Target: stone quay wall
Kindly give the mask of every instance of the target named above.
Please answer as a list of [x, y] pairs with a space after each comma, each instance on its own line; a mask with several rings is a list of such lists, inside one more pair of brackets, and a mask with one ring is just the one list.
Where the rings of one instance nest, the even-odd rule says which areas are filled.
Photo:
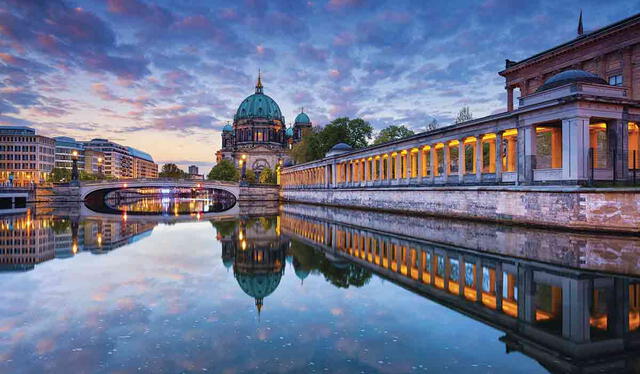
[[415, 214], [481, 220], [505, 223], [580, 230], [640, 233], [640, 188], [630, 188], [592, 189], [576, 187], [495, 187], [390, 188], [368, 188], [315, 189], [311, 188], [297, 189], [282, 189], [280, 193], [282, 201], [297, 202]]

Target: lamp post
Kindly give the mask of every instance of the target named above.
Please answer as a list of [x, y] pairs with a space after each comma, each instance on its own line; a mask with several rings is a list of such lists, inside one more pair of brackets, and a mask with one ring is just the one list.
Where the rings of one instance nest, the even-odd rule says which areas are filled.
[[241, 169], [241, 177], [240, 186], [248, 186], [248, 182], [246, 180], [246, 158], [247, 158], [246, 154], [244, 154], [241, 156], [241, 160], [239, 161]]
[[103, 160], [102, 157], [98, 157], [97, 162], [98, 169], [98, 173], [99, 179], [102, 179], [103, 175], [102, 174], [102, 164]]
[[71, 184], [76, 185], [78, 185], [79, 175], [77, 161], [78, 163], [78, 151], [73, 149], [72, 154], [72, 163], [73, 161], [72, 167], [71, 180]]

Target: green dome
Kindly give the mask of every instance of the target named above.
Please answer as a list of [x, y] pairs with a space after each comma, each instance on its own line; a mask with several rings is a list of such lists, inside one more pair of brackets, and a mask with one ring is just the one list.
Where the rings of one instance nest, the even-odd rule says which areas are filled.
[[283, 273], [277, 272], [276, 273], [258, 274], [253, 274], [239, 273], [235, 274], [236, 279], [241, 288], [247, 295], [257, 299], [262, 299], [274, 292], [278, 286]]
[[254, 118], [260, 118], [284, 121], [282, 114], [278, 105], [272, 98], [262, 93], [255, 93], [244, 100], [240, 105], [235, 116], [235, 120]]
[[293, 134], [293, 129], [291, 128], [287, 128], [285, 132], [285, 135], [288, 137], [293, 137], [294, 133]]
[[302, 112], [300, 114], [299, 113], [295, 119], [294, 123], [299, 124], [309, 124], [311, 123], [310, 119], [306, 113]]
[[233, 127], [229, 124], [228, 124], [223, 127], [223, 132], [233, 132]]
[[264, 94], [260, 74], [257, 81], [255, 94], [249, 96], [239, 106], [234, 119], [237, 120], [255, 118], [274, 120], [279, 120], [284, 123], [284, 118], [277, 103], [270, 97]]

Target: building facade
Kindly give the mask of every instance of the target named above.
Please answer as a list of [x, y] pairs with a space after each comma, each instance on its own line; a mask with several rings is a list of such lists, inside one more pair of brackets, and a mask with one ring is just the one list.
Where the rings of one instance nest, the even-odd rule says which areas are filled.
[[103, 153], [104, 155], [104, 162], [103, 171], [105, 175], [120, 179], [121, 178], [133, 178], [133, 159], [127, 147], [126, 147], [106, 139], [97, 138], [83, 143], [86, 149]]
[[629, 99], [640, 100], [640, 14], [639, 14], [586, 34], [581, 33], [582, 27], [578, 28], [579, 32], [576, 38], [553, 48], [517, 62], [506, 59], [505, 69], [498, 73], [506, 79], [507, 99], [507, 106], [508, 112], [514, 110], [514, 95], [523, 97], [535, 93], [542, 84], [550, 77], [566, 70], [583, 70], [591, 73], [605, 80], [608, 84], [625, 88]]
[[13, 185], [18, 186], [25, 186], [46, 181], [54, 166], [55, 144], [55, 140], [41, 135], [37, 135], [34, 129], [28, 127], [16, 126], [2, 126], [0, 129], [0, 182], [5, 183], [12, 181]]
[[90, 174], [98, 175], [102, 173], [103, 164], [105, 155], [101, 152], [93, 150], [86, 149], [84, 143], [69, 137], [56, 137], [55, 162], [55, 168], [72, 170], [73, 166], [74, 151], [76, 153], [78, 170]]
[[127, 147], [129, 152], [132, 157], [132, 178], [158, 178], [158, 165], [154, 161], [152, 157], [147, 153], [136, 149], [131, 147]]
[[303, 129], [310, 128], [312, 124], [308, 116], [303, 111], [298, 115], [292, 127], [286, 128], [285, 120], [277, 103], [270, 97], [264, 94], [260, 75], [255, 88], [255, 93], [246, 98], [239, 106], [234, 117], [233, 125], [228, 124], [223, 128], [222, 137], [222, 148], [215, 153], [217, 163], [223, 159], [231, 160], [237, 167], [241, 167], [241, 160], [246, 163], [247, 169], [253, 169], [258, 175], [263, 168], [275, 169], [278, 164], [289, 160], [288, 151], [292, 145], [302, 139]]

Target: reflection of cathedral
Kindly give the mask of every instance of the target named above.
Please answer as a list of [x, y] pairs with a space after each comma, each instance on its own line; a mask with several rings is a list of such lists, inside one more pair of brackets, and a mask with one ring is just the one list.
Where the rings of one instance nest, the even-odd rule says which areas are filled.
[[[280, 235], [278, 217], [262, 217], [258, 219], [241, 220], [236, 222], [215, 223], [218, 233], [218, 238], [222, 244], [222, 259], [224, 266], [228, 269], [233, 267], [233, 274], [241, 289], [249, 296], [255, 299], [256, 309], [260, 312], [265, 298], [270, 295], [276, 290], [285, 271], [285, 261], [290, 261], [291, 256], [287, 257], [288, 241]], [[301, 280], [307, 277], [309, 273], [298, 268], [295, 258], [293, 261], [295, 273]], [[230, 224], [234, 226], [232, 232], [224, 232], [220, 225]]]
[[303, 129], [310, 128], [312, 124], [308, 116], [302, 111], [297, 116], [292, 127], [286, 128], [285, 120], [277, 103], [270, 97], [264, 94], [260, 76], [257, 81], [255, 93], [249, 96], [240, 104], [234, 117], [233, 126], [228, 124], [223, 128], [222, 139], [222, 148], [215, 153], [217, 162], [223, 159], [232, 160], [238, 168], [239, 162], [245, 155], [248, 169], [252, 169], [258, 173], [265, 167], [274, 169], [279, 162], [286, 162], [288, 158], [287, 151], [291, 145], [301, 140]]

